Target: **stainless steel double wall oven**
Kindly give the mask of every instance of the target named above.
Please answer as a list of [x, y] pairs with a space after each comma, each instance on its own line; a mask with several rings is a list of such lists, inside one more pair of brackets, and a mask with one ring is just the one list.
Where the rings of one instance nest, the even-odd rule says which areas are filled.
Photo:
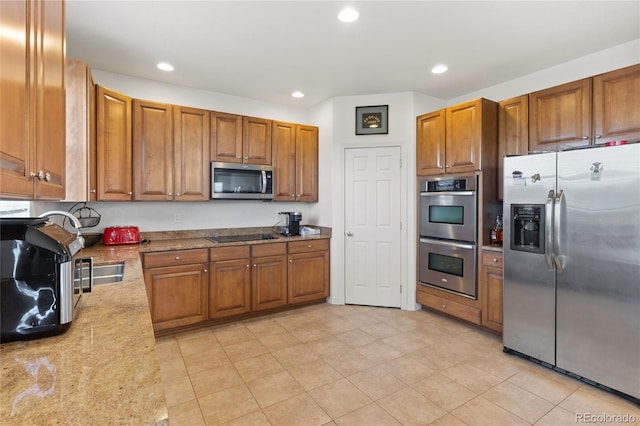
[[419, 284], [433, 287], [477, 300], [477, 286], [476, 281], [478, 204], [476, 176], [453, 177], [452, 176], [421, 179], [419, 183], [420, 198], [419, 205], [419, 272], [418, 276]]

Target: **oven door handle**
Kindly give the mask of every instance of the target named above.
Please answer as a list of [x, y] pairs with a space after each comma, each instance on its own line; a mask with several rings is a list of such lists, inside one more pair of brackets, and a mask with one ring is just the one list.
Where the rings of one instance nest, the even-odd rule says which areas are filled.
[[441, 191], [439, 192], [420, 192], [420, 196], [431, 196], [450, 195], [459, 196], [457, 195], [464, 196], [474, 196], [476, 193], [476, 191]]
[[467, 249], [473, 249], [475, 245], [461, 243], [457, 242], [448, 241], [444, 241], [428, 238], [420, 238], [419, 242], [424, 243], [431, 244], [449, 247], [455, 247]]

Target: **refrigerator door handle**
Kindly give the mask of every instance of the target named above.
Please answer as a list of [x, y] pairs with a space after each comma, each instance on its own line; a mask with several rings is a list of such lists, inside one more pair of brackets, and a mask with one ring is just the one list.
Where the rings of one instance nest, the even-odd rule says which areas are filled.
[[552, 258], [553, 248], [553, 211], [554, 213], [553, 203], [555, 196], [554, 190], [550, 190], [545, 204], [545, 231], [544, 235], [545, 239], [545, 259], [549, 270], [550, 269], [554, 269], [554, 263]]
[[564, 199], [564, 190], [559, 190], [556, 195], [555, 199], [554, 224], [554, 258], [557, 272], [562, 272], [563, 266], [561, 256], [562, 251], [561, 248], [561, 228], [562, 220], [561, 222], [562, 212], [562, 203]]

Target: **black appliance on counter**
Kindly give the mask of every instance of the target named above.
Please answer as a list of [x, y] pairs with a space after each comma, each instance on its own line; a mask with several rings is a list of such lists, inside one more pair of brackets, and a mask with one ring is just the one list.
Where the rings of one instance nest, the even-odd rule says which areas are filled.
[[281, 234], [287, 236], [296, 236], [300, 234], [300, 223], [302, 219], [302, 212], [295, 212], [280, 212], [279, 214], [284, 216], [285, 220], [285, 224], [281, 228]]
[[82, 288], [82, 276], [78, 281], [78, 289], [74, 284], [74, 276], [89, 259], [78, 259], [74, 257], [83, 247], [82, 239], [59, 226], [48, 222], [47, 218], [0, 218], [0, 268], [1, 272], [0, 295], [0, 342], [31, 339], [61, 334], [70, 327], [73, 316], [73, 310], [82, 293], [91, 290]]

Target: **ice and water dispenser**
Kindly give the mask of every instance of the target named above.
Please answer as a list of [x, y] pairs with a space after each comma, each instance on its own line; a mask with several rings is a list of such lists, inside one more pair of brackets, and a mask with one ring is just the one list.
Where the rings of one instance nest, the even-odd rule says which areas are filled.
[[510, 246], [511, 250], [538, 253], [544, 253], [545, 249], [544, 228], [544, 216], [545, 206], [534, 204], [511, 204], [511, 231]]

